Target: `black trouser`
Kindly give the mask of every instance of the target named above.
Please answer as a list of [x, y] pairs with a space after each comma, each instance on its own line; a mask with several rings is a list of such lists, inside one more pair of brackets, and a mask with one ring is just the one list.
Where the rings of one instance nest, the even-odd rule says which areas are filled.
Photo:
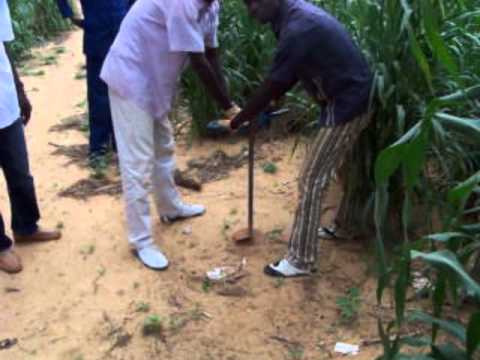
[[[35, 191], [33, 178], [30, 173], [29, 169], [28, 156], [23, 126], [22, 122], [19, 120], [7, 128], [0, 129], [0, 166], [3, 170], [7, 185], [10, 202], [12, 218], [11, 226], [14, 233], [21, 235], [30, 235], [37, 231], [37, 223], [40, 217]], [[4, 234], [3, 220], [0, 229], [0, 237]], [[0, 247], [3, 242], [0, 238]]]
[[104, 61], [104, 57], [86, 56], [87, 74], [87, 85], [90, 135], [89, 142], [91, 156], [102, 155], [111, 148], [115, 149], [115, 144], [108, 92], [108, 88], [105, 82], [100, 77], [101, 69]]

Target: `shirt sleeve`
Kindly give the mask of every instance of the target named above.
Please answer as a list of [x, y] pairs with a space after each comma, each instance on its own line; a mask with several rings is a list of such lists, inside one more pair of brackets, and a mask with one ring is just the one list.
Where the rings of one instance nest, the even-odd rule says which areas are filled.
[[167, 23], [167, 30], [169, 46], [169, 50], [172, 52], [194, 52], [203, 53], [205, 50], [205, 44], [201, 28], [198, 19], [198, 9], [192, 2], [186, 1], [176, 1], [168, 16]]
[[292, 83], [298, 80], [298, 72], [305, 60], [307, 51], [307, 47], [304, 41], [301, 41], [299, 36], [291, 36], [280, 41], [275, 52], [273, 63], [270, 69], [269, 78], [271, 81], [283, 83]]
[[7, 42], [12, 41], [14, 40], [14, 36], [10, 14], [7, 1], [0, 1], [0, 42]]

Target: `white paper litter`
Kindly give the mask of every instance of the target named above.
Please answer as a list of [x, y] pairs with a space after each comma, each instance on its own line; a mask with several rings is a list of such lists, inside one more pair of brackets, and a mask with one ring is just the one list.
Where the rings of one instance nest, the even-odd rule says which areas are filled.
[[237, 274], [244, 270], [246, 266], [247, 262], [246, 258], [242, 258], [242, 259], [238, 266], [237, 267], [231, 266], [226, 266], [216, 267], [211, 270], [206, 272], [206, 275], [209, 280], [214, 281], [219, 281], [224, 279], [235, 274]]
[[417, 290], [423, 290], [424, 288], [431, 287], [432, 284], [428, 278], [422, 275], [422, 273], [418, 272], [413, 272], [412, 277], [413, 277], [413, 281], [412, 283], [413, 287]]
[[188, 225], [182, 229], [182, 234], [187, 235], [191, 235], [192, 233], [192, 229], [191, 225]]
[[334, 352], [339, 353], [346, 355], [357, 355], [359, 352], [359, 346], [357, 345], [348, 344], [348, 343], [337, 342], [334, 349]]
[[234, 273], [235, 273], [236, 269], [232, 267], [228, 266], [224, 266], [222, 267], [216, 267], [206, 273], [208, 279], [212, 281], [219, 281]]

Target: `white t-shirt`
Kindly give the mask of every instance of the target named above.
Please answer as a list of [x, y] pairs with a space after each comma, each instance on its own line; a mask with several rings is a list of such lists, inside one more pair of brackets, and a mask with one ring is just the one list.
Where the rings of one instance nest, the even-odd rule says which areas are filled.
[[119, 32], [106, 58], [100, 77], [108, 84], [109, 88], [122, 97], [131, 101], [150, 114], [155, 118], [160, 118], [166, 115], [170, 110], [180, 74], [187, 64], [188, 53], [193, 52], [203, 53], [206, 48], [214, 48], [218, 46], [217, 33], [219, 10], [219, 4], [217, 0], [213, 1], [210, 5], [203, 0], [137, 0], [123, 21]]
[[12, 71], [11, 65], [6, 54], [4, 46], [4, 42], [12, 41], [14, 37], [7, 0], [0, 0], [0, 129], [6, 128], [15, 122], [20, 116], [20, 111], [17, 94]]

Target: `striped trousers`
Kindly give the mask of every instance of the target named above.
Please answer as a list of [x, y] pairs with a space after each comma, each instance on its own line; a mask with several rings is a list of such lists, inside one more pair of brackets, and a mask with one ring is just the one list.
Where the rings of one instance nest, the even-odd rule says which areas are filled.
[[350, 152], [363, 129], [369, 124], [370, 114], [364, 114], [343, 125], [321, 128], [313, 143], [300, 175], [299, 184], [300, 202], [297, 208], [292, 232], [289, 239], [287, 259], [291, 264], [299, 268], [309, 270], [315, 267], [318, 255], [318, 233], [323, 202], [330, 180], [340, 167], [346, 155]]

